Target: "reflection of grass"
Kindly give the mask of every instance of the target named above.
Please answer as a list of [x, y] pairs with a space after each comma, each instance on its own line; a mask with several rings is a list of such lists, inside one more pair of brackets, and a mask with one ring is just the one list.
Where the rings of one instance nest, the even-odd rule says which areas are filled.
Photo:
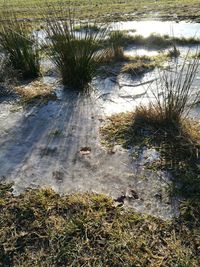
[[182, 266], [194, 267], [199, 265], [200, 261], [198, 250], [198, 241], [192, 229], [187, 224], [191, 219], [184, 212], [179, 221], [166, 222], [149, 216], [144, 216], [131, 210], [124, 209], [121, 207], [116, 207], [111, 199], [103, 195], [91, 194], [78, 194], [61, 197], [51, 190], [30, 190], [24, 194], [14, 197], [12, 194], [9, 186], [0, 184], [0, 210], [1, 214], [0, 233], [0, 260], [3, 266], [98, 266]]
[[134, 45], [145, 46], [151, 48], [164, 48], [172, 46], [175, 44], [178, 45], [185, 45], [198, 44], [200, 43], [200, 39], [196, 38], [185, 38], [183, 37], [179, 38], [171, 37], [167, 35], [162, 36], [157, 34], [151, 34], [151, 35], [147, 37], [142, 37], [144, 36], [136, 34], [134, 35], [130, 35], [125, 31], [113, 31], [115, 32], [111, 32], [110, 37], [106, 42], [113, 44], [113, 43], [119, 46], [124, 47], [128, 45]]

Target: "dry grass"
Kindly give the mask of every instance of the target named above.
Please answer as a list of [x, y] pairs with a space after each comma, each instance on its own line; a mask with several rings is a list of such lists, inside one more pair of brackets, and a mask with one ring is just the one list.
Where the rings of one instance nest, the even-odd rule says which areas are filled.
[[152, 70], [157, 66], [159, 65], [155, 59], [154, 57], [141, 56], [137, 56], [133, 58], [128, 59], [130, 60], [130, 63], [124, 65], [123, 69], [122, 67], [122, 72], [131, 74], [132, 75], [140, 75], [148, 71]]
[[0, 184], [0, 210], [1, 214], [0, 223], [0, 261], [3, 266], [76, 266], [103, 266], [124, 267], [139, 266], [152, 267], [156, 266], [165, 267], [180, 266], [195, 267], [199, 266], [200, 262], [198, 246], [198, 241], [194, 233], [194, 229], [187, 225], [187, 216], [184, 211], [179, 221], [166, 222], [149, 216], [144, 216], [133, 211], [125, 209], [116, 205], [111, 199], [103, 195], [91, 194], [78, 194], [61, 197], [50, 189], [36, 190], [30, 190], [19, 196], [15, 197], [13, 196], [9, 185]]
[[40, 81], [34, 81], [27, 85], [23, 85], [15, 87], [15, 91], [21, 96], [24, 102], [31, 102], [37, 100], [42, 100], [47, 101], [51, 99], [56, 99], [56, 97], [52, 87]]

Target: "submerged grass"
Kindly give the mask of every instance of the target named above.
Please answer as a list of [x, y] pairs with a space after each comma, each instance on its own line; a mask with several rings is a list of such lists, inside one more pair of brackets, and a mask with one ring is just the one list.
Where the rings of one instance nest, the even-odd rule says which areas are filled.
[[37, 40], [29, 30], [25, 22], [20, 21], [11, 13], [8, 20], [6, 16], [9, 14], [0, 13], [0, 19], [4, 22], [1, 22], [0, 29], [0, 44], [2, 51], [8, 59], [12, 67], [18, 72], [19, 76], [23, 79], [30, 79], [38, 77], [40, 73], [40, 69], [38, 47]]
[[163, 267], [170, 266], [178, 266], [197, 267], [200, 263], [198, 243], [198, 239], [195, 234], [196, 224], [192, 226], [187, 224], [191, 222], [191, 218], [187, 217], [188, 213], [183, 212], [178, 221], [166, 222], [149, 216], [145, 216], [130, 210], [125, 209], [116, 205], [111, 199], [103, 195], [91, 194], [77, 194], [61, 197], [50, 189], [30, 190], [19, 196], [13, 196], [10, 185], [0, 184], [0, 210], [1, 214], [0, 223], [0, 261], [3, 266], [99, 266], [153, 266], [159, 266]]

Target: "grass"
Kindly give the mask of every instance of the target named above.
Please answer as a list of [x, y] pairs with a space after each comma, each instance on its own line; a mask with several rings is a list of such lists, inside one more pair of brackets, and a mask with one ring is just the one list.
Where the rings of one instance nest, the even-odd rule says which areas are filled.
[[171, 58], [178, 58], [180, 56], [180, 52], [179, 49], [177, 49], [176, 45], [173, 45], [173, 48], [169, 49], [168, 54], [167, 55]]
[[95, 32], [99, 32], [101, 30], [101, 26], [99, 26], [96, 24], [90, 25], [86, 22], [87, 23], [82, 22], [84, 23], [80, 23], [74, 26], [74, 30], [77, 31], [82, 31], [86, 30], [87, 31], [89, 30]]
[[140, 75], [143, 74], [148, 71], [152, 70], [156, 67], [157, 67], [161, 65], [161, 58], [159, 57], [138, 56], [137, 56], [130, 58], [130, 63], [125, 64], [122, 69], [123, 74], [124, 73], [128, 73], [134, 76]]
[[186, 116], [191, 108], [196, 102], [199, 98], [199, 92], [195, 93], [192, 86], [198, 72], [199, 63], [199, 59], [196, 57], [188, 62], [189, 53], [185, 58], [181, 66], [180, 67], [178, 62], [175, 63], [175, 67], [171, 67], [166, 70], [160, 74], [160, 79], [156, 80], [156, 89], [152, 92], [155, 98], [155, 102], [150, 103], [150, 107], [157, 116], [161, 123], [167, 125], [177, 125], [181, 122], [182, 118]]
[[197, 59], [191, 60], [193, 61], [187, 64], [187, 56], [185, 61], [181, 67], [176, 66], [175, 70], [164, 71], [164, 73], [156, 83], [156, 88], [154, 92], [155, 101], [150, 101], [149, 106], [142, 106], [137, 108], [135, 112], [115, 115], [108, 119], [111, 121], [100, 130], [106, 145], [110, 147], [116, 144], [120, 144], [127, 148], [139, 145], [142, 150], [143, 147], [156, 148], [161, 154], [162, 159], [157, 166], [152, 166], [160, 169], [169, 171], [175, 179], [174, 187], [175, 191], [178, 190], [181, 195], [187, 198], [196, 199], [200, 200], [199, 160], [198, 152], [200, 148], [200, 134], [199, 136], [200, 125], [198, 122], [192, 121], [187, 118], [188, 113], [191, 107], [195, 102], [198, 97], [193, 91], [192, 84], [196, 75], [199, 64]]
[[189, 212], [184, 211], [179, 219], [169, 222], [165, 222], [159, 219], [149, 216], [142, 215], [132, 210], [117, 206], [110, 198], [103, 195], [92, 194], [74, 194], [61, 197], [53, 191], [49, 189], [29, 190], [19, 196], [13, 196], [11, 186], [4, 184], [0, 184], [0, 210], [1, 214], [0, 223], [0, 262], [5, 266], [89, 266], [131, 266], [177, 266], [198, 267], [200, 262], [197, 237], [195, 233], [199, 222], [194, 220], [192, 216], [188, 217]]
[[31, 102], [42, 100], [42, 101], [55, 100], [56, 98], [56, 96], [54, 92], [53, 91], [52, 87], [51, 87], [48, 85], [36, 80], [32, 82], [27, 85], [16, 86], [14, 90], [17, 94], [21, 96], [23, 103], [33, 103]]
[[[51, 43], [50, 52], [50, 57], [51, 59], [57, 67], [61, 74], [63, 84], [71, 88], [81, 90], [85, 89], [91, 81], [94, 76], [96, 75], [97, 69], [105, 54], [105, 50], [99, 50], [100, 44], [105, 35], [106, 30], [104, 28], [98, 31], [91, 31], [91, 24], [87, 24], [87, 29], [85, 25], [85, 30], [84, 34], [75, 30], [76, 25], [73, 16], [72, 11], [69, 10], [68, 19], [64, 21], [60, 21], [56, 14], [52, 19], [52, 17], [48, 15], [46, 20], [47, 24], [46, 32], [49, 39]], [[59, 16], [63, 12], [62, 7], [58, 12]], [[54, 10], [55, 15], [57, 10]]]
[[[101, 20], [105, 23], [105, 19], [110, 21], [119, 20], [128, 20], [146, 18], [151, 19], [155, 18], [158, 19], [173, 20], [175, 19], [174, 14], [176, 14], [179, 20], [192, 20], [199, 21], [199, 0], [173, 0], [175, 1], [167, 0], [160, 0], [157, 3], [153, 1], [145, 0], [134, 1], [130, 0], [125, 1], [117, 0], [102, 0], [101, 2], [98, 0], [91, 1], [85, 0], [72, 0], [69, 2], [73, 5], [81, 8], [77, 10], [77, 17], [85, 19], [90, 17]], [[32, 0], [28, 1], [22, 0], [9, 0], [7, 6], [8, 11], [10, 7], [15, 10], [17, 16], [21, 18], [32, 18], [39, 19], [43, 17], [43, 11], [46, 7], [46, 0]], [[58, 4], [61, 0], [47, 0], [51, 4]], [[0, 2], [1, 7], [5, 9], [4, 2], [6, 1], [2, 0]], [[68, 5], [69, 1], [62, 1]]]
[[36, 39], [29, 30], [25, 22], [18, 21], [16, 17], [11, 13], [9, 19], [5, 19], [7, 14], [3, 13], [0, 16], [0, 18], [5, 22], [1, 22], [0, 29], [0, 45], [3, 52], [9, 61], [13, 69], [17, 71], [19, 76], [23, 79], [31, 79], [35, 78], [39, 76], [40, 72], [39, 58], [38, 47]]
[[109, 42], [111, 46], [111, 50], [113, 54], [113, 58], [118, 59], [123, 59], [124, 57], [123, 45], [124, 37], [125, 36], [123, 32], [118, 31], [114, 31], [110, 33], [109, 38]]
[[105, 77], [112, 75], [116, 76], [121, 73], [127, 73], [133, 76], [143, 75], [143, 74], [152, 70], [158, 67], [158, 68], [162, 68], [163, 67], [163, 63], [171, 59], [171, 55], [162, 53], [156, 56], [127, 56], [123, 54], [121, 57], [115, 56], [112, 49], [108, 49], [107, 53], [102, 65], [99, 69], [99, 75]]

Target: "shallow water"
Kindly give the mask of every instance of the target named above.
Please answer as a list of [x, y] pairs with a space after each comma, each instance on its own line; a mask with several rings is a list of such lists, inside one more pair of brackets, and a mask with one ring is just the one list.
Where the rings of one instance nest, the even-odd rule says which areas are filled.
[[[41, 81], [54, 86], [58, 98], [54, 101], [50, 101], [46, 104], [39, 102], [35, 105], [23, 108], [19, 103], [11, 102], [0, 103], [0, 181], [14, 181], [14, 193], [19, 194], [29, 187], [35, 188], [40, 187], [51, 187], [61, 194], [66, 194], [79, 191], [84, 193], [89, 191], [107, 194], [114, 198], [126, 195], [125, 203], [139, 211], [157, 216], [166, 219], [170, 219], [178, 214], [178, 203], [176, 199], [172, 199], [169, 194], [169, 189], [172, 184], [171, 178], [168, 173], [150, 170], [146, 167], [159, 160], [160, 155], [153, 149], [144, 148], [138, 152], [137, 146], [126, 151], [113, 143], [114, 147], [112, 151], [106, 150], [101, 144], [99, 129], [104, 123], [108, 115], [121, 112], [132, 111], [140, 105], [147, 105], [154, 100], [155, 81], [159, 78], [159, 73], [156, 69], [138, 77], [122, 74], [105, 78], [97, 78], [93, 80], [93, 85], [97, 90], [90, 96], [83, 96], [59, 86], [58, 77], [47, 74]], [[124, 53], [128, 55], [157, 55], [158, 51], [144, 48], [128, 47]], [[130, 23], [126, 21], [121, 29], [143, 28], [143, 34], [151, 34], [153, 23], [147, 30], [145, 22]], [[163, 33], [158, 32], [157, 28], [153, 28], [157, 33], [166, 34], [170, 23], [161, 24], [157, 22]], [[198, 75], [193, 85], [194, 91], [199, 90], [200, 75]], [[198, 119], [199, 107], [197, 106], [190, 114]], [[81, 148], [88, 148], [92, 151], [87, 155], [80, 154]], [[181, 35], [181, 28], [186, 24], [180, 23], [174, 25]], [[130, 191], [136, 191], [138, 198], [134, 200], [130, 195]], [[48, 71], [50, 62], [44, 61], [42, 66]], [[179, 47], [182, 55], [187, 53], [186, 47]], [[197, 28], [196, 24], [192, 24], [192, 35]], [[180, 64], [184, 60], [180, 57]], [[41, 34], [39, 38], [45, 38]], [[140, 155], [134, 158], [134, 154]], [[165, 28], [160, 27], [165, 24]], [[186, 33], [185, 37], [190, 37]]]
[[119, 22], [113, 23], [111, 24], [111, 28], [115, 30], [122, 30], [131, 31], [135, 30], [136, 31], [131, 33], [134, 34], [138, 34], [147, 37], [152, 34], [167, 35], [180, 38], [182, 37], [189, 38], [200, 38], [200, 24], [196, 23], [192, 23], [183, 21], [179, 22], [173, 21], [127, 21], [125, 22]]
[[[134, 159], [128, 151], [123, 149], [119, 146], [114, 146], [113, 151], [111, 153], [101, 146], [99, 134], [99, 128], [106, 117], [104, 113], [106, 103], [112, 104], [108, 99], [102, 106], [102, 99], [97, 97], [96, 92], [89, 97], [80, 96], [76, 92], [64, 91], [58, 86], [58, 95], [59, 99], [55, 101], [51, 101], [47, 104], [39, 104], [23, 109], [13, 103], [5, 103], [0, 105], [1, 114], [0, 119], [1, 128], [0, 135], [0, 179], [3, 181], [14, 181], [14, 193], [19, 194], [29, 187], [33, 188], [42, 187], [51, 187], [61, 194], [66, 194], [74, 192], [94, 192], [106, 194], [114, 198], [118, 198], [123, 195], [127, 196], [125, 203], [139, 211], [158, 216], [162, 218], [169, 219], [178, 214], [177, 207], [167, 193], [170, 181], [165, 173], [160, 173], [156, 174], [143, 168], [144, 164], [150, 164], [157, 160], [159, 156], [157, 153], [147, 150], [142, 151], [140, 158]], [[87, 155], [82, 155], [80, 152], [83, 147], [89, 147], [92, 151]], [[129, 192], [134, 190], [137, 193], [138, 199], [131, 197]], [[52, 82], [52, 79], [45, 78], [46, 82]], [[156, 197], [162, 195], [162, 201]]]

